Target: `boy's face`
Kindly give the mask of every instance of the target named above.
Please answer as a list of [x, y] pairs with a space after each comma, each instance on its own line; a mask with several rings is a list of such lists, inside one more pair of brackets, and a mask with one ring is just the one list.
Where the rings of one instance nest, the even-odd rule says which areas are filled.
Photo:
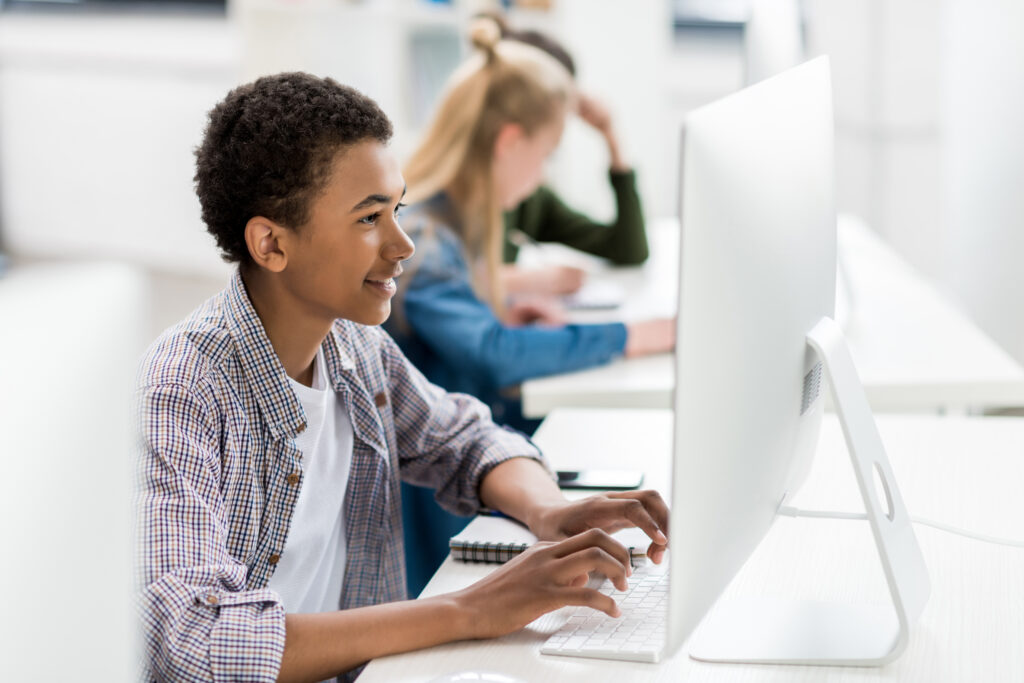
[[344, 318], [361, 324], [378, 325], [387, 320], [396, 288], [393, 278], [402, 273], [400, 262], [411, 257], [414, 250], [412, 242], [399, 226], [396, 215], [406, 187], [396, 160], [385, 145], [375, 140], [366, 140], [340, 151], [335, 158], [331, 177], [323, 191], [313, 201], [309, 222], [286, 235], [288, 260], [282, 280], [298, 304], [307, 308], [309, 314], [326, 319]]

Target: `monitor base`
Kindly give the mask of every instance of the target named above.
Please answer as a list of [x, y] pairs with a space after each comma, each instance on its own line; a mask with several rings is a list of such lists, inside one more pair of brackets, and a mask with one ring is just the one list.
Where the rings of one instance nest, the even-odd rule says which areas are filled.
[[693, 659], [709, 662], [733, 662], [775, 664], [873, 666], [885, 664], [896, 656], [895, 648], [899, 638], [900, 625], [892, 608], [877, 605], [832, 603], [765, 598], [723, 601], [712, 611], [691, 640], [689, 651]]
[[910, 627], [918, 618], [931, 592], [928, 572], [882, 442], [840, 326], [825, 317], [806, 335], [809, 346], [818, 354], [829, 381], [834, 402], [892, 600], [892, 606], [770, 600], [724, 602], [715, 608], [691, 639], [691, 656], [702, 661], [853, 666], [880, 666], [897, 658], [908, 644]]

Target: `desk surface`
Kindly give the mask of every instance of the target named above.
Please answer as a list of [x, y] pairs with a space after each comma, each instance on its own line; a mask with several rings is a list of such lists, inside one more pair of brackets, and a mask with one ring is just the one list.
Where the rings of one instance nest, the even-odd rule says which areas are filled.
[[[839, 263], [846, 277], [840, 279], [836, 318], [843, 327], [871, 405], [877, 411], [962, 411], [969, 408], [1024, 406], [1024, 368], [949, 302], [856, 217], [839, 216]], [[557, 407], [669, 408], [674, 380], [671, 353], [639, 359], [619, 360], [602, 367], [527, 381], [522, 386], [523, 410], [528, 417], [542, 417]], [[628, 292], [629, 302], [613, 315], [629, 320], [675, 314], [678, 232], [673, 220], [652, 226], [652, 260], [639, 269], [602, 269], [599, 276], [618, 283]], [[591, 313], [578, 318], [580, 322], [597, 322], [601, 315]]]
[[[541, 656], [538, 647], [565, 619], [561, 611], [544, 616], [523, 630], [495, 640], [456, 643], [371, 661], [360, 682], [426, 681], [441, 673], [468, 670], [497, 671], [529, 681], [586, 681], [833, 682], [916, 681], [936, 683], [1024, 681], [1024, 549], [987, 544], [917, 525], [915, 529], [931, 575], [932, 594], [919, 623], [912, 629], [909, 647], [899, 660], [881, 669], [706, 664], [690, 660], [684, 649], [659, 665]], [[1024, 500], [1019, 491], [1024, 474], [1024, 418], [881, 416], [877, 421], [910, 514], [997, 536], [1024, 539]], [[866, 522], [853, 521], [780, 518], [725, 595], [764, 595], [884, 603], [889, 597]], [[663, 490], [667, 478], [671, 415], [666, 411], [584, 411], [567, 409], [554, 412], [537, 433], [536, 440], [558, 467], [620, 465], [625, 453], [639, 466], [647, 462], [650, 484]], [[794, 503], [807, 509], [858, 510], [859, 496], [835, 416], [826, 416], [819, 453], [810, 476]], [[424, 592], [428, 595], [460, 589], [486, 574], [491, 567], [453, 562], [449, 557]]]

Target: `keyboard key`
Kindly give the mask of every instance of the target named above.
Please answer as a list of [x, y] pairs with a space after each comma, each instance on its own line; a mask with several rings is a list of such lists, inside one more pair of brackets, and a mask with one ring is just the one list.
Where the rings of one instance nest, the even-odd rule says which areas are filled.
[[668, 576], [666, 566], [647, 565], [637, 567], [626, 592], [619, 592], [607, 581], [600, 585], [591, 584], [606, 595], [611, 595], [617, 602], [623, 614], [618, 620], [585, 607], [577, 608], [558, 632], [549, 637], [540, 650], [544, 654], [550, 654], [657, 662], [664, 645], [668, 594], [667, 588]]

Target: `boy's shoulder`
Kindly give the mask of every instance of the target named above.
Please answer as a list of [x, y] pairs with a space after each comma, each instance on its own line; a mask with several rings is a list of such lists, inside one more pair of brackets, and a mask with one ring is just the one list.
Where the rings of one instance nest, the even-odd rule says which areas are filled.
[[203, 381], [212, 370], [222, 365], [231, 353], [233, 346], [224, 311], [224, 293], [222, 292], [205, 302], [184, 319], [161, 333], [144, 354], [140, 363], [136, 384], [140, 389], [149, 386], [173, 384], [191, 387]]

